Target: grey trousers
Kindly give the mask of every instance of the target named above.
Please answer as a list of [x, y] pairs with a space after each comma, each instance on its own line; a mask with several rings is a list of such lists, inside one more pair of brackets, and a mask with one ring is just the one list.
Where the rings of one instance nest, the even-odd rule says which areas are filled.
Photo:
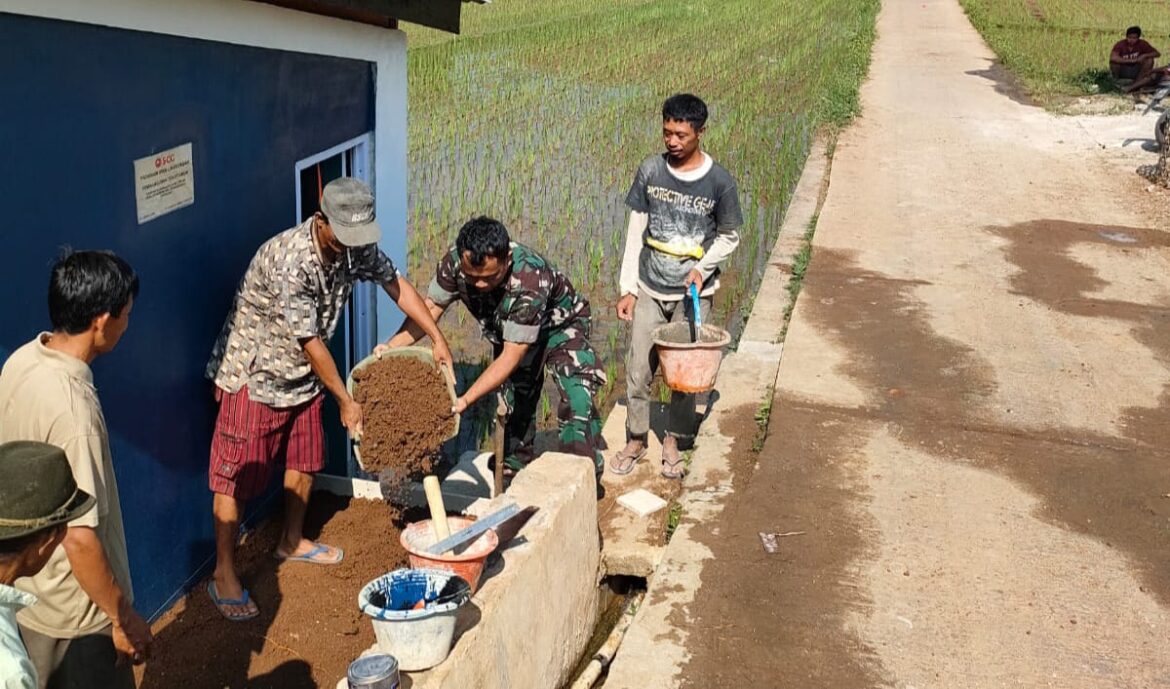
[[[658, 365], [658, 358], [654, 349], [652, 335], [654, 329], [669, 322], [691, 318], [692, 307], [690, 298], [677, 301], [660, 301], [639, 290], [634, 312], [630, 345], [627, 358], [627, 436], [641, 438], [646, 436], [650, 429], [650, 385]], [[695, 432], [695, 395], [672, 392], [668, 412], [666, 433], [677, 438], [692, 438]], [[700, 297], [700, 312], [703, 322], [707, 322], [712, 305], [712, 297]]]
[[113, 643], [111, 626], [89, 635], [71, 639], [60, 639], [44, 635], [21, 626], [20, 632], [29, 656], [38, 674], [39, 689], [134, 689], [135, 685], [132, 666], [127, 658], [118, 663], [118, 654]]

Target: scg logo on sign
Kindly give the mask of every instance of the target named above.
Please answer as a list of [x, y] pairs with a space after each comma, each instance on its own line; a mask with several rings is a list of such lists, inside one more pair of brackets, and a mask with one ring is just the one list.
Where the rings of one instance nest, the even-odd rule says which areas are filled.
[[158, 169], [164, 165], [168, 165], [173, 163], [175, 159], [175, 154], [171, 153], [166, 155], [160, 156], [155, 159], [154, 164], [155, 168]]

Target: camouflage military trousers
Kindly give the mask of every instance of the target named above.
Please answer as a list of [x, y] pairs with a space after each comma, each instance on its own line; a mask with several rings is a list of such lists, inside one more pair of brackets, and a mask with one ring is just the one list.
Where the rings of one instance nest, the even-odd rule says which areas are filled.
[[[606, 384], [606, 376], [588, 339], [590, 328], [589, 320], [552, 333], [547, 341], [534, 343], [500, 392], [509, 411], [505, 432], [505, 465], [516, 471], [533, 460], [537, 420], [546, 371], [552, 374], [559, 396], [556, 412], [558, 422], [561, 451], [590, 458], [594, 461], [597, 474], [601, 474], [603, 467], [601, 421], [595, 402], [596, 394]], [[501, 348], [496, 348], [495, 355], [499, 356]]]

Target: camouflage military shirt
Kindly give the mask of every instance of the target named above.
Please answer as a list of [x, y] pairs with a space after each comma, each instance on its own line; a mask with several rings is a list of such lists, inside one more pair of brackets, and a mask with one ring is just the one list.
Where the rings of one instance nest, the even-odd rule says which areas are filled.
[[275, 407], [290, 407], [309, 401], [322, 390], [322, 384], [313, 372], [299, 340], [317, 336], [327, 343], [331, 339], [354, 283], [360, 280], [384, 283], [397, 277], [397, 270], [389, 258], [375, 245], [351, 248], [332, 262], [324, 261], [316, 248], [312, 235], [312, 217], [300, 225], [280, 233], [263, 244], [253, 258], [238, 287], [233, 303], [206, 369], [206, 376], [222, 389], [235, 393], [247, 384], [250, 399]]
[[512, 242], [512, 271], [502, 284], [491, 292], [478, 292], [461, 273], [458, 252], [454, 246], [440, 261], [428, 291], [429, 299], [441, 306], [446, 306], [457, 300], [462, 301], [480, 324], [484, 337], [494, 345], [502, 345], [505, 341], [526, 344], [547, 341], [552, 334], [589, 320], [590, 312], [589, 302], [578, 294], [566, 276], [540, 255], [524, 245]]

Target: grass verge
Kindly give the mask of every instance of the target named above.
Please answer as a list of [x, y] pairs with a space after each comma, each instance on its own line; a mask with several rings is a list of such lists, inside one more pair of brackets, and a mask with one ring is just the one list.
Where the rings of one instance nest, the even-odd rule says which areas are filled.
[[812, 256], [812, 242], [819, 216], [819, 212], [811, 218], [803, 236], [801, 247], [793, 259], [792, 270], [786, 289], [789, 295], [789, 301], [785, 309], [783, 317], [783, 325], [781, 330], [780, 341], [784, 341], [798, 296], [802, 288], [803, 281]]
[[681, 503], [676, 500], [670, 504], [666, 523], [665, 539], [668, 544], [681, 520], [683, 513], [683, 507]]

